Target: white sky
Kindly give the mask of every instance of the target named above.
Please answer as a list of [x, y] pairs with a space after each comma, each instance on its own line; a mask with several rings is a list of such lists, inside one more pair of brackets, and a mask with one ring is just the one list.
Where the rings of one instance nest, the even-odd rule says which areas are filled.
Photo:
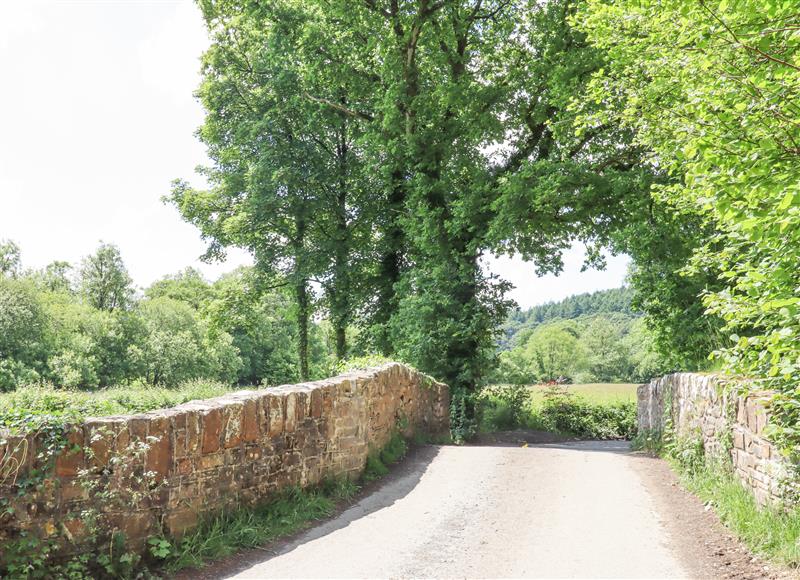
[[[194, 179], [194, 168], [206, 162], [203, 146], [193, 137], [204, 113], [191, 94], [198, 84], [199, 57], [208, 42], [198, 8], [190, 0], [0, 0], [0, 239], [9, 238], [21, 245], [24, 267], [39, 268], [56, 259], [75, 263], [95, 249], [100, 240], [117, 244], [135, 282], [142, 286], [192, 264], [211, 278], [250, 260], [242, 251], [232, 251], [226, 264], [205, 265], [197, 260], [205, 247], [196, 229], [182, 221], [176, 210], [160, 202], [175, 177]], [[580, 272], [583, 250], [576, 247], [566, 255], [566, 271], [559, 277], [536, 278], [532, 266], [517, 259], [490, 259], [491, 269], [517, 286], [511, 296], [525, 307], [583, 292], [620, 286], [629, 260], [624, 257], [611, 258], [606, 272]]]

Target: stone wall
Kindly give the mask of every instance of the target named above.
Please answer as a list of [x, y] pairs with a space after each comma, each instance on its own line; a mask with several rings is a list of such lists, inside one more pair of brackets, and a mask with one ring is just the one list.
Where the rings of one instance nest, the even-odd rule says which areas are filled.
[[[364, 469], [368, 453], [383, 446], [398, 427], [408, 437], [419, 431], [438, 435], [449, 430], [449, 388], [403, 365], [393, 363], [378, 368], [320, 381], [253, 391], [245, 391], [143, 414], [91, 419], [69, 430], [69, 448], [59, 453], [54, 465], [46, 465], [43, 436], [13, 437], [0, 433], [0, 505], [11, 507], [0, 516], [0, 543], [26, 530], [76, 547], [86, 532], [85, 508], [101, 514], [106, 526], [122, 531], [133, 546], [142, 546], [147, 537], [160, 530], [178, 536], [195, 525], [203, 515], [237, 505], [257, 503], [286, 486], [309, 486], [329, 477], [358, 477]], [[48, 475], [19, 495], [21, 484], [40, 472]]]
[[652, 431], [663, 432], [669, 417], [677, 435], [681, 437], [700, 436], [707, 456], [730, 459], [736, 474], [746, 487], [752, 490], [759, 503], [781, 500], [789, 471], [787, 462], [779, 453], [777, 449], [764, 435], [769, 419], [765, 403], [769, 393], [741, 395], [736, 383], [720, 376], [690, 373], [675, 373], [655, 380], [638, 388], [638, 422], [640, 432]]

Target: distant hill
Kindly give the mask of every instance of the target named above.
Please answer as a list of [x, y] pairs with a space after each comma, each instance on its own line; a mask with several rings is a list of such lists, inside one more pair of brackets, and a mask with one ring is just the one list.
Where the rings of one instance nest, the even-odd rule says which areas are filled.
[[504, 326], [504, 335], [501, 340], [500, 349], [506, 350], [514, 346], [514, 338], [522, 329], [531, 329], [541, 324], [560, 319], [573, 319], [600, 314], [621, 314], [634, 318], [642, 315], [631, 308], [633, 290], [627, 287], [612, 289], [574, 295], [557, 302], [550, 302], [524, 310], [517, 309], [511, 312]]

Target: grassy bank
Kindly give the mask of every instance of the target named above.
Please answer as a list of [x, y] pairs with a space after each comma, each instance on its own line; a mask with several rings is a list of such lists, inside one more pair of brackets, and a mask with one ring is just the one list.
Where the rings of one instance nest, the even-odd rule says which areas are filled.
[[395, 432], [385, 446], [370, 453], [363, 473], [358, 483], [342, 478], [323, 482], [320, 486], [307, 489], [290, 488], [280, 493], [268, 502], [254, 508], [243, 508], [229, 512], [224, 512], [208, 519], [173, 545], [165, 537], [151, 542], [163, 560], [162, 567], [169, 572], [199, 566], [232, 554], [243, 549], [258, 547], [307, 527], [311, 522], [329, 517], [334, 513], [338, 505], [353, 498], [358, 492], [362, 484], [377, 480], [388, 474], [392, 465], [400, 461], [408, 451], [407, 442]]
[[705, 457], [702, 444], [696, 439], [673, 440], [671, 436], [662, 437], [657, 434], [642, 434], [634, 440], [634, 447], [650, 451], [666, 459], [678, 475], [682, 485], [714, 509], [721, 520], [752, 551], [779, 565], [795, 568], [800, 567], [800, 506], [787, 506], [773, 505], [762, 507], [758, 505], [752, 493], [744, 487], [734, 474], [730, 463]]
[[[638, 384], [628, 383], [592, 383], [590, 384], [585, 384], [563, 385], [566, 392], [576, 395], [590, 403], [603, 404], [634, 402], [636, 401]], [[529, 387], [533, 403], [541, 403], [545, 400], [545, 395], [550, 387], [546, 385], [533, 385]]]
[[171, 573], [182, 569], [199, 567], [207, 563], [233, 554], [241, 550], [262, 546], [277, 539], [294, 533], [308, 526], [311, 522], [330, 517], [339, 503], [351, 499], [359, 491], [359, 486], [354, 482], [344, 479], [327, 481], [315, 488], [303, 489], [295, 487], [284, 490], [268, 502], [253, 508], [242, 508], [222, 513], [207, 519], [198, 527], [174, 544], [165, 538], [154, 538], [150, 543], [152, 555], [162, 560], [161, 568]]

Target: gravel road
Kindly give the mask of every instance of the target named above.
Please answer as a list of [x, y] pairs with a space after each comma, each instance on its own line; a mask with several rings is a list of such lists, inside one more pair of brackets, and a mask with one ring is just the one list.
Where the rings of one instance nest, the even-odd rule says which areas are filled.
[[632, 454], [625, 442], [573, 442], [536, 445], [522, 443], [459, 447], [424, 447], [411, 456], [396, 475], [338, 516], [277, 547], [273, 556], [254, 555], [229, 562], [213, 573], [213, 577], [246, 578], [505, 577], [677, 578], [698, 577], [753, 578], [771, 576], [771, 572], [723, 533], [717, 521], [695, 499], [676, 488], [669, 470], [661, 461]]

